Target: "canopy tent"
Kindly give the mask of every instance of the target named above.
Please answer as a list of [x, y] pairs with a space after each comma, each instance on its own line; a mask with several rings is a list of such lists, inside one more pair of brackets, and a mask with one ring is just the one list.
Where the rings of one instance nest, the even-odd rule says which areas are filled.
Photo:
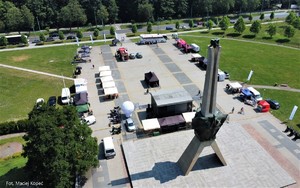
[[109, 81], [113, 81], [113, 77], [111, 76], [104, 76], [100, 78], [101, 83], [103, 83]]
[[78, 113], [84, 113], [89, 111], [89, 104], [83, 104], [85, 105], [80, 105], [76, 106], [76, 109]]
[[74, 79], [74, 83], [75, 87], [78, 86], [88, 85], [87, 84], [87, 80], [83, 78], [76, 78], [78, 79]]
[[109, 69], [108, 71], [104, 71], [100, 72], [100, 77], [109, 76], [111, 76], [111, 72], [112, 73]]
[[196, 112], [184, 112], [186, 113], [182, 113], [182, 115], [186, 123], [191, 123], [193, 118], [195, 117]]
[[159, 85], [159, 80], [156, 75], [155, 73], [150, 71], [151, 72], [145, 73], [145, 77], [144, 79], [147, 84], [151, 87], [158, 87]]
[[110, 66], [100, 66], [99, 69], [99, 73], [103, 71], [109, 71], [110, 70]]
[[76, 106], [79, 105], [87, 104], [88, 102], [88, 94], [87, 92], [83, 92], [81, 93], [77, 93], [74, 98], [74, 103]]
[[169, 132], [176, 131], [180, 128], [178, 127], [183, 127], [187, 124], [182, 116], [183, 115], [174, 115], [176, 116], [171, 116], [160, 118], [159, 117], [158, 121], [160, 125], [162, 133], [163, 132]]
[[236, 82], [231, 83], [227, 84], [232, 88], [237, 89], [241, 89], [243, 87], [240, 83]]
[[150, 119], [142, 120], [142, 124], [145, 131], [153, 130], [158, 129], [160, 129], [160, 126], [157, 118], [154, 118]]
[[109, 95], [118, 94], [118, 89], [116, 87], [113, 87], [109, 88], [104, 88], [104, 93], [105, 95]]
[[108, 82], [103, 82], [102, 85], [103, 88], [108, 88], [115, 87], [115, 82], [113, 81], [106, 81]]
[[80, 86], [75, 86], [75, 91], [76, 93], [87, 92], [87, 86], [85, 85], [78, 85]]
[[200, 59], [202, 56], [200, 54], [196, 53], [195, 54], [191, 54], [191, 61], [195, 62], [200, 60]]

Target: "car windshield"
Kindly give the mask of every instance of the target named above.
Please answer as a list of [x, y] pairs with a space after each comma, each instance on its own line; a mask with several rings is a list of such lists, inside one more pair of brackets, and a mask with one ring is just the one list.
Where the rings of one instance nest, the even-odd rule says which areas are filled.
[[106, 150], [106, 153], [114, 153], [114, 150], [113, 149], [110, 149]]

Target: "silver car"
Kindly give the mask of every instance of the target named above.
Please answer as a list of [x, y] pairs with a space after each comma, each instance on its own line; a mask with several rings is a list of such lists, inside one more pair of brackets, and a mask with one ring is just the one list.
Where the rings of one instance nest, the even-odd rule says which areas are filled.
[[131, 118], [127, 118], [125, 122], [125, 124], [127, 128], [128, 131], [131, 132], [135, 131], [136, 129], [136, 128], [132, 119]]

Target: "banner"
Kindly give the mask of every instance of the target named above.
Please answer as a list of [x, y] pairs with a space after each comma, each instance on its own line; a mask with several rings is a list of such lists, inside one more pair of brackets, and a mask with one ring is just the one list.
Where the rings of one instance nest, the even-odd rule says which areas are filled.
[[76, 39], [77, 46], [79, 46], [79, 40], [77, 36]]
[[105, 43], [106, 43], [106, 37], [105, 32], [103, 35]]
[[91, 34], [90, 37], [92, 44], [94, 44], [93, 38]]
[[295, 105], [290, 115], [289, 120], [292, 120], [293, 119], [298, 107], [298, 106]]
[[248, 76], [247, 81], [250, 81], [251, 77], [252, 77], [253, 71], [251, 70]]

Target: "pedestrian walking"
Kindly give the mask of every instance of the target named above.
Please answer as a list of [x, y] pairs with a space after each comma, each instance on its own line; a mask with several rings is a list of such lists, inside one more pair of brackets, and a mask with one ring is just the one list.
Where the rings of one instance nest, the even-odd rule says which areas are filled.
[[234, 106], [231, 111], [231, 114], [233, 114], [235, 109]]
[[198, 97], [198, 95], [201, 96], [201, 90], [199, 90], [197, 95]]
[[146, 92], [147, 95], [149, 93], [149, 89], [147, 89]]
[[93, 70], [94, 68], [94, 63], [92, 66]]
[[243, 114], [244, 116], [244, 109], [243, 106], [239, 112], [239, 114]]

